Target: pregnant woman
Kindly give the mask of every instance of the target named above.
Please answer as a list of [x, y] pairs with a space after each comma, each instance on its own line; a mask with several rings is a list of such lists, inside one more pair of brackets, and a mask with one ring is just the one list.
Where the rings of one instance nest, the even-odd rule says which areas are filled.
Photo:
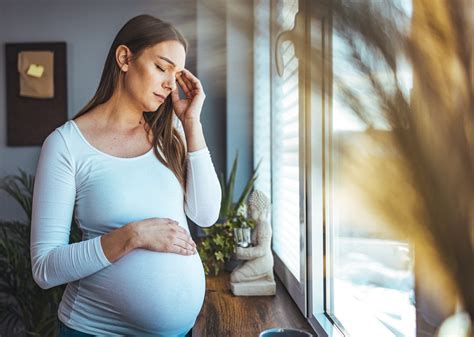
[[[68, 283], [59, 306], [60, 336], [185, 336], [193, 326], [203, 303], [205, 291], [205, 278], [201, 261], [189, 232], [186, 215], [201, 227], [209, 227], [217, 220], [221, 198], [220, 185], [204, 138], [200, 115], [205, 97], [200, 81], [184, 67], [187, 48], [187, 41], [173, 26], [149, 15], [140, 15], [127, 22], [117, 34], [108, 53], [98, 89], [89, 103], [72, 119], [55, 129], [43, 143], [38, 164], [34, 188], [31, 239], [32, 273], [37, 284], [44, 289]], [[68, 244], [72, 216], [83, 233], [81, 242]], [[180, 98], [178, 84], [187, 97]]]

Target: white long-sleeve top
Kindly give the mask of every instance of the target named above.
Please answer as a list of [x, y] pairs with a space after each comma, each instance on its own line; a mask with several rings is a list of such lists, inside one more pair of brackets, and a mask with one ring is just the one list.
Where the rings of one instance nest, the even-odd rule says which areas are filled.
[[[43, 143], [36, 172], [33, 197], [31, 233], [31, 256], [33, 277], [39, 286], [46, 289], [62, 284], [68, 283], [58, 310], [58, 317], [66, 325], [76, 330], [95, 335], [136, 336], [181, 336], [193, 326], [203, 303], [205, 291], [205, 278], [201, 261], [198, 254], [188, 256], [135, 249], [112, 264], [105, 256], [100, 241], [101, 236], [128, 223], [154, 217], [175, 219], [183, 227], [189, 231], [185, 215], [202, 227], [209, 227], [217, 220], [221, 198], [221, 188], [207, 147], [187, 154], [187, 180], [185, 193], [174, 174], [155, 157], [153, 149], [142, 155], [130, 158], [115, 157], [99, 150], [89, 143], [73, 120], [69, 120], [50, 134]], [[69, 244], [69, 235], [73, 216], [83, 233], [82, 242]]]

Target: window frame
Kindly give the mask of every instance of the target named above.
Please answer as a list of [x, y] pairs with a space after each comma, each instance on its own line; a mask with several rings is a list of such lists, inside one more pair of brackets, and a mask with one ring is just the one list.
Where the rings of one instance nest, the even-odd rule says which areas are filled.
[[331, 152], [332, 106], [332, 17], [329, 4], [322, 2], [309, 1], [306, 19], [306, 36], [307, 34], [305, 57], [309, 62], [309, 68], [306, 72], [308, 86], [305, 91], [310, 93], [307, 98], [307, 132], [306, 147], [312, 151], [308, 151], [307, 186], [308, 242], [308, 254], [309, 258], [308, 271], [309, 278], [308, 285], [308, 321], [318, 335], [326, 337], [345, 336], [327, 312], [328, 290], [327, 282], [332, 282], [329, 277], [331, 265], [325, 257], [326, 253], [330, 248], [329, 231], [328, 227], [332, 218], [331, 210], [332, 196], [330, 185], [332, 178], [331, 174], [332, 156]]
[[[306, 170], [305, 143], [300, 140], [305, 139], [305, 78], [305, 69], [304, 58], [298, 57], [297, 49], [302, 50], [305, 45], [293, 42], [296, 56], [298, 60], [298, 86], [299, 96], [298, 100], [299, 114], [299, 135], [300, 139], [299, 144], [299, 206], [300, 210], [299, 214], [300, 236], [300, 281], [298, 281], [277, 254], [273, 252], [274, 260], [274, 268], [275, 272], [286, 288], [292, 298], [295, 302], [302, 314], [306, 317], [308, 313], [307, 292], [307, 254], [306, 189]], [[273, 96], [275, 89], [275, 83], [274, 78], [278, 75], [275, 62], [276, 36], [281, 32], [277, 29], [275, 21], [275, 4], [283, 0], [270, 0], [270, 70], [270, 120], [272, 125], [271, 130], [271, 139], [273, 139], [273, 115], [275, 110]], [[298, 15], [305, 12], [306, 0], [298, 0]], [[271, 193], [273, 197], [273, 175], [271, 175]], [[273, 165], [272, 150], [270, 150], [271, 166]], [[273, 208], [272, 209], [272, 219], [274, 219]]]

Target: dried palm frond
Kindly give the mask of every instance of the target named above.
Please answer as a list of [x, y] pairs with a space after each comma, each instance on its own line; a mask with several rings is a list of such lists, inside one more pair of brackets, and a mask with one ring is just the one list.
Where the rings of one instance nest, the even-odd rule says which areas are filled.
[[[371, 95], [370, 103], [377, 108], [364, 106], [364, 93], [344, 83], [344, 78], [335, 79], [335, 83], [342, 83], [340, 90], [354, 112], [367, 126], [365, 146], [346, 148], [344, 154], [350, 159], [345, 170], [360, 186], [359, 193], [365, 197], [365, 201], [384, 216], [387, 224], [408, 236], [414, 243], [421, 262], [429, 265], [432, 275], [417, 275], [425, 286], [438, 283], [445, 289], [445, 297], [441, 300], [448, 302], [458, 301], [464, 310], [474, 319], [474, 242], [473, 238], [474, 204], [474, 118], [472, 38], [473, 15], [472, 2], [461, 0], [442, 0], [438, 1], [414, 0], [411, 20], [396, 1], [350, 1], [334, 0], [333, 5], [334, 27], [350, 49], [350, 58], [358, 73], [367, 82]], [[405, 92], [398, 75], [402, 62], [406, 62], [412, 69], [414, 86], [410, 96]], [[391, 160], [376, 163], [363, 149], [378, 147], [394, 153]], [[381, 133], [371, 129], [380, 120], [385, 126], [384, 137], [390, 145], [383, 145], [377, 137]]]

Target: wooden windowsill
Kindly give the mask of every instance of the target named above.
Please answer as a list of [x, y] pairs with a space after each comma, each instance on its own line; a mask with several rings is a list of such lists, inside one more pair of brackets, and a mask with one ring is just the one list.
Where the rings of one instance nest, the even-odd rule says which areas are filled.
[[316, 335], [289, 295], [281, 282], [275, 276], [277, 291], [276, 296], [256, 296], [248, 297], [234, 296], [230, 290], [230, 274], [224, 271], [218, 276], [206, 276], [206, 294], [203, 306], [192, 331], [192, 337], [258, 337], [259, 333], [267, 329], [279, 327], [289, 327], [304, 330]]

